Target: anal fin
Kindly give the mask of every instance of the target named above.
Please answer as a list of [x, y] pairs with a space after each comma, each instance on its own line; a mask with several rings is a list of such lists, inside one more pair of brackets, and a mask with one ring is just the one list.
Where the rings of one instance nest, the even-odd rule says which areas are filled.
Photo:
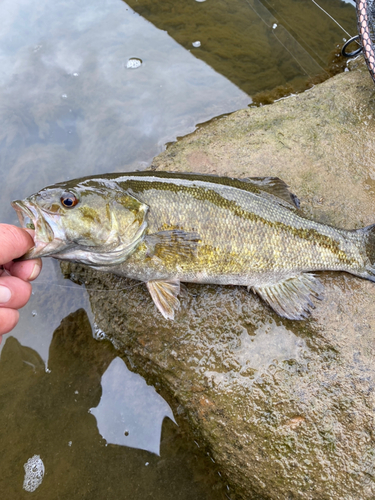
[[179, 307], [180, 303], [177, 297], [180, 292], [180, 281], [178, 280], [159, 281], [155, 280], [148, 281], [146, 284], [151, 296], [156, 306], [161, 313], [164, 317], [164, 318], [173, 320], [174, 318], [175, 310]]
[[318, 299], [322, 299], [322, 293], [324, 288], [320, 281], [312, 274], [306, 273], [302, 274], [271, 285], [252, 287], [247, 287], [255, 292], [279, 315], [288, 319], [299, 320], [306, 318], [315, 307], [311, 299], [313, 297]]

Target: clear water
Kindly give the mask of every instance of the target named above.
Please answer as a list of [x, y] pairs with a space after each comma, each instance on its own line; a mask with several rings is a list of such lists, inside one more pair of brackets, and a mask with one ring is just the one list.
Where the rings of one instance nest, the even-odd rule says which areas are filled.
[[[127, 4], [119, 0], [59, 0], [55, 1], [5, 0], [0, 4], [0, 180], [2, 188], [0, 221], [18, 223], [9, 201], [29, 195], [46, 185], [82, 175], [147, 168], [167, 143], [194, 130], [199, 123], [251, 104], [258, 94], [280, 85], [301, 91], [313, 78], [326, 72], [330, 52], [348, 36], [311, 1], [285, 0], [173, 0], [130, 0]], [[33, 495], [38, 498], [221, 499], [227, 491], [210, 459], [199, 449], [187, 432], [183, 417], [174, 414], [156, 392], [122, 363], [120, 368], [107, 370], [118, 354], [107, 341], [98, 342], [104, 332], [96, 332], [85, 287], [63, 279], [58, 262], [46, 259], [29, 304], [22, 310], [20, 324], [0, 347], [0, 439], [2, 443], [0, 489], [3, 498], [18, 499], [32, 494], [23, 488], [27, 460], [40, 456], [45, 472]], [[339, 0], [321, 0], [317, 3], [330, 12], [351, 35], [356, 31], [353, 4]], [[158, 416], [149, 422], [150, 412]]]

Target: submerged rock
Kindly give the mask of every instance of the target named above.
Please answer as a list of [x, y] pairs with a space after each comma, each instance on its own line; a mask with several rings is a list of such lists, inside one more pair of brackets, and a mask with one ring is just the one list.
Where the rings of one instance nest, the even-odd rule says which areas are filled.
[[[375, 495], [375, 284], [343, 273], [321, 273], [321, 279], [325, 287], [325, 299], [317, 304], [310, 320], [302, 322], [285, 320], [273, 313], [259, 298], [240, 287], [189, 284], [175, 322], [165, 320], [156, 309], [144, 285], [71, 264], [70, 271], [85, 281], [90, 292], [92, 306], [98, 326], [128, 358], [133, 368], [149, 380], [160, 382], [164, 395], [175, 410], [176, 419], [186, 416], [199, 443], [204, 444], [231, 488], [228, 493], [229, 498], [264, 499], [373, 499]], [[361, 65], [355, 71], [342, 74], [304, 93], [265, 107], [242, 110], [209, 123], [171, 146], [154, 160], [152, 168], [209, 173], [234, 176], [280, 176], [300, 198], [304, 212], [320, 221], [347, 228], [356, 228], [375, 222], [375, 89], [366, 69]]]

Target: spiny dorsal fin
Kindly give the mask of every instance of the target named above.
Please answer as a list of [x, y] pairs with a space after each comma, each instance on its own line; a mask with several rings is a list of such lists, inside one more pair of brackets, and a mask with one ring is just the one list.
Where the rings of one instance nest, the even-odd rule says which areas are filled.
[[182, 230], [168, 230], [148, 235], [145, 239], [145, 242], [147, 246], [147, 256], [150, 257], [156, 256], [160, 258], [174, 257], [185, 258], [194, 258], [197, 253], [197, 247], [200, 240], [199, 234], [195, 232], [186, 232]]
[[239, 178], [227, 177], [210, 174], [199, 174], [191, 172], [175, 172], [155, 171], [151, 173], [147, 170], [142, 172], [137, 172], [137, 176], [142, 177], [151, 175], [156, 178], [169, 179], [173, 182], [173, 179], [206, 182], [213, 183], [219, 185], [229, 186], [253, 193], [257, 195], [281, 204], [281, 205], [294, 211], [299, 208], [299, 201], [298, 197], [289, 191], [286, 183], [277, 177], [261, 177]]
[[[152, 176], [170, 179], [184, 179], [192, 181], [197, 180], [197, 181], [214, 183], [220, 185], [224, 185], [233, 187], [254, 193], [274, 200], [289, 208], [294, 210], [299, 208], [299, 200], [296, 195], [290, 192], [286, 183], [277, 177], [260, 177], [238, 178], [220, 176], [213, 174], [202, 174], [182, 172], [171, 172], [158, 171], [152, 172]], [[150, 171], [144, 171], [136, 174], [141, 177], [150, 175]]]
[[253, 291], [257, 293], [273, 310], [281, 316], [289, 319], [300, 320], [306, 318], [315, 307], [310, 297], [314, 297], [320, 299], [323, 291], [323, 286], [319, 280], [312, 274], [304, 273], [301, 275], [281, 281], [275, 284], [266, 286], [248, 287]]
[[[300, 204], [298, 197], [289, 191], [287, 184], [278, 177], [257, 177], [241, 178], [225, 177], [212, 174], [180, 173], [182, 172], [156, 172], [152, 175], [159, 177], [165, 177], [200, 181], [213, 183], [221, 185], [225, 185], [251, 192], [280, 203], [290, 209], [299, 209]], [[141, 173], [144, 175], [148, 171]]]
[[180, 292], [180, 284], [179, 280], [161, 281], [153, 280], [146, 283], [147, 287], [154, 302], [156, 306], [161, 313], [164, 317], [164, 318], [173, 320], [174, 316], [175, 310], [179, 307], [180, 303], [177, 297]]
[[[289, 191], [288, 186], [284, 181], [277, 177], [253, 177], [255, 178], [250, 178], [240, 179], [246, 182], [251, 183], [258, 187], [261, 191], [270, 195], [276, 199], [275, 201], [281, 200], [286, 203], [288, 207], [294, 210], [300, 208], [300, 202], [297, 196]], [[284, 203], [281, 204], [285, 206]]]

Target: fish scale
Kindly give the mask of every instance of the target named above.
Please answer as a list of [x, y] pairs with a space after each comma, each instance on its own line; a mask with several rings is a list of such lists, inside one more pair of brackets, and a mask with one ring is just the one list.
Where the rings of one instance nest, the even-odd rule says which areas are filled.
[[[284, 275], [288, 271], [294, 273], [310, 270], [342, 269], [346, 265], [360, 264], [361, 257], [354, 243], [342, 231], [303, 218], [284, 207], [276, 205], [254, 194], [227, 191], [220, 186], [215, 189], [197, 186], [186, 192], [170, 193], [166, 184], [161, 184], [155, 191], [152, 181], [141, 183], [133, 189], [134, 181], [124, 182], [124, 188], [131, 192], [150, 207], [149, 232], [154, 233], [168, 229], [182, 229], [187, 232], [196, 231], [201, 235], [197, 257], [191, 260], [188, 267], [191, 273], [203, 271], [210, 272], [210, 276], [223, 282], [223, 274], [230, 275], [274, 272]], [[178, 258], [178, 251], [174, 258], [162, 264], [173, 274]], [[228, 201], [233, 202], [232, 210], [228, 209]], [[231, 284], [243, 284], [243, 277], [239, 276], [240, 282]], [[184, 282], [188, 279], [184, 276], [177, 276]]]
[[[24, 226], [27, 217], [33, 220], [36, 230], [36, 247], [24, 257], [47, 256], [84, 263], [101, 270], [144, 281], [157, 307], [166, 318], [173, 319], [179, 303], [180, 282], [187, 282], [240, 285], [246, 286], [259, 295], [279, 314], [290, 319], [301, 319], [307, 316], [314, 305], [311, 299], [321, 297], [323, 287], [313, 272], [326, 270], [343, 271], [374, 281], [374, 226], [351, 231], [335, 228], [306, 218], [300, 211], [297, 197], [289, 192], [285, 183], [279, 179], [270, 177], [263, 178], [235, 179], [205, 175], [161, 172], [131, 172], [122, 174], [107, 174], [70, 181], [46, 188], [24, 200], [12, 203]], [[64, 197], [68, 197], [70, 206], [64, 206]]]

